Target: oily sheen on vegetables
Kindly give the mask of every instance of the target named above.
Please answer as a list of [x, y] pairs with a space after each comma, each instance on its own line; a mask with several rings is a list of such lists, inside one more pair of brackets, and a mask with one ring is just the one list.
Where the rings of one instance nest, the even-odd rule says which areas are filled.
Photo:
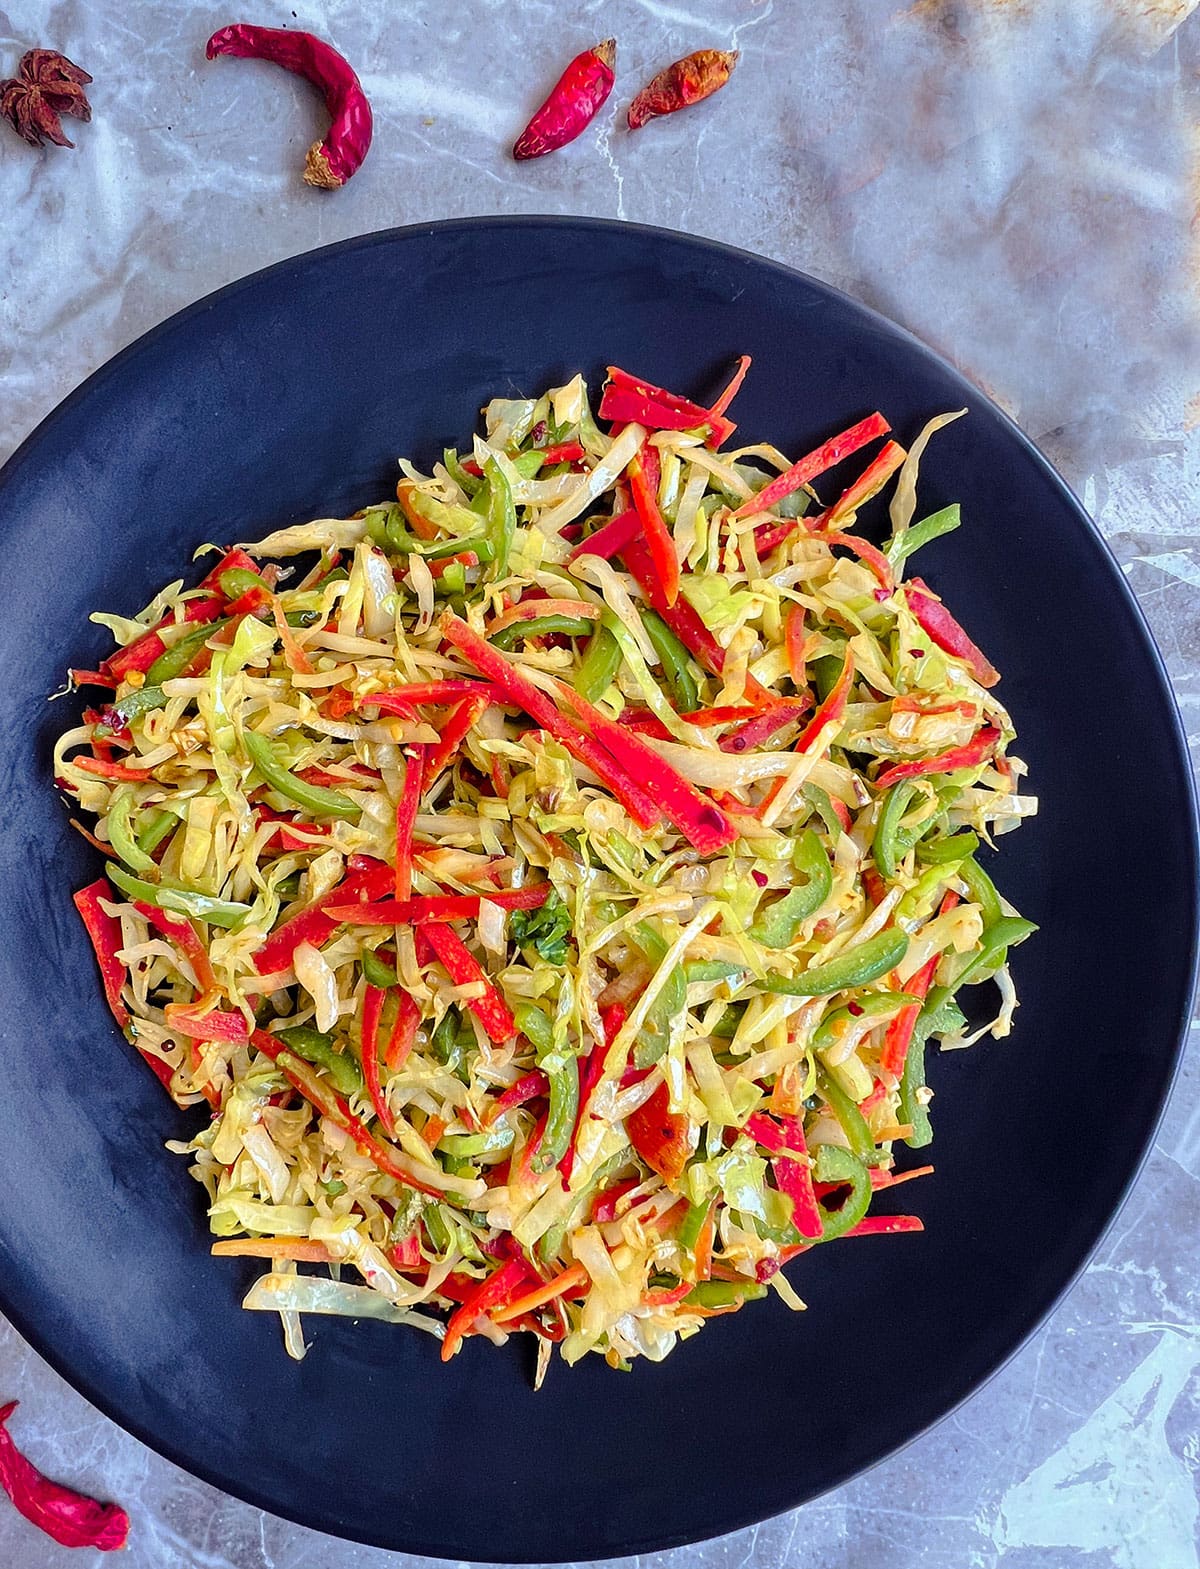
[[[924, 444], [955, 414], [935, 417], [906, 450], [874, 413], [792, 462], [770, 444], [733, 448], [727, 408], [748, 362], [713, 405], [698, 404], [612, 367], [594, 418], [584, 381], [487, 406], [484, 434], [423, 472], [404, 460], [395, 499], [350, 518], [317, 520], [222, 553], [196, 588], [174, 581], [137, 617], [99, 616], [119, 645], [99, 670], [73, 674], [102, 695], [57, 745], [55, 770], [108, 864], [76, 897], [116, 1021], [176, 1102], [208, 1113], [185, 1153], [206, 1193], [215, 1254], [264, 1261], [244, 1306], [280, 1314], [289, 1353], [304, 1355], [303, 1314], [372, 1317], [427, 1330], [449, 1359], [468, 1337], [537, 1336], [540, 1380], [555, 1343], [569, 1363], [594, 1350], [615, 1366], [651, 1356], [770, 1289], [803, 1306], [780, 1266], [834, 1239], [922, 1229], [917, 1216], [895, 1213], [888, 1189], [933, 1168], [900, 1163], [931, 1140], [925, 1051], [1007, 1034], [1016, 1002], [1008, 955], [1033, 930], [996, 891], [976, 852], [1033, 811], [991, 665], [928, 585], [904, 575], [914, 551], [960, 524], [957, 506], [918, 516], [916, 481]], [[999, 1001], [989, 1022], [969, 1028], [960, 989], [985, 981]], [[856, 516], [874, 498], [869, 539]]]

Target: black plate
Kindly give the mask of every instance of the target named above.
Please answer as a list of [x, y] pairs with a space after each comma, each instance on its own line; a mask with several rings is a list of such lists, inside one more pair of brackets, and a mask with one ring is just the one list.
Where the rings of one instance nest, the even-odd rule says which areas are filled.
[[[1133, 600], [1092, 524], [1039, 454], [982, 395], [911, 338], [834, 291], [784, 268], [703, 241], [603, 222], [532, 219], [458, 223], [373, 236], [295, 259], [223, 291], [161, 326], [97, 373], [39, 428], [0, 476], [0, 521], [9, 590], [0, 629], [4, 678], [0, 986], [0, 1303], [31, 1342], [99, 1408], [181, 1466], [258, 1505], [323, 1530], [417, 1553], [500, 1560], [581, 1559], [645, 1551], [727, 1531], [803, 1502], [880, 1458], [960, 1402], [1028, 1336], [1085, 1260], [1134, 1175], [1163, 1105], [1192, 993], [1197, 889], [1193, 802], [1182, 736], [1162, 667]], [[596, 385], [610, 359], [682, 392], [710, 396], [740, 351], [756, 362], [735, 409], [744, 434], [798, 452], [878, 406], [908, 440], [931, 413], [968, 404], [973, 412], [934, 440], [923, 469], [925, 506], [961, 499], [968, 525], [927, 552], [921, 564], [999, 667], [1043, 811], [1003, 845], [1001, 886], [1043, 929], [1015, 961], [1023, 1003], [1013, 1037], [934, 1062], [937, 1174], [909, 1193], [929, 1228], [923, 1235], [839, 1243], [791, 1266], [810, 1311], [794, 1317], [775, 1298], [712, 1325], [667, 1360], [620, 1376], [592, 1357], [531, 1393], [527, 1351], [473, 1342], [445, 1369], [430, 1339], [392, 1327], [307, 1319], [313, 1350], [300, 1366], [285, 1358], [275, 1318], [238, 1310], [256, 1265], [210, 1258], [200, 1191], [162, 1141], [188, 1126], [113, 1029], [68, 892], [97, 874], [96, 856], [69, 827], [48, 775], [52, 735], [71, 718], [71, 700], [45, 706], [67, 663], [93, 664], [107, 645], [89, 610], [137, 608], [206, 541], [246, 538], [287, 522], [354, 509], [387, 491], [398, 453], [428, 457], [466, 434], [489, 395], [539, 391], [582, 367]]]

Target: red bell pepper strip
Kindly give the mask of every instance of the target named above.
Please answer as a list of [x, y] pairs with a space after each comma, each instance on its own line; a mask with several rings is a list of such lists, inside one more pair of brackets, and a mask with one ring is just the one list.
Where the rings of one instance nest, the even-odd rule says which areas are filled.
[[603, 781], [641, 827], [650, 828], [660, 820], [661, 814], [656, 803], [645, 789], [616, 764], [608, 751], [570, 722], [544, 693], [513, 668], [500, 652], [489, 645], [464, 622], [449, 615], [442, 621], [444, 635], [477, 669], [491, 680], [506, 701], [521, 708]]
[[485, 899], [507, 910], [528, 910], [538, 908], [547, 901], [553, 885], [547, 881], [515, 889], [499, 889], [476, 895], [439, 895], [417, 896], [401, 901], [391, 900], [367, 903], [328, 906], [325, 913], [344, 924], [395, 926], [432, 922], [444, 922], [470, 919], [478, 916], [481, 900]]
[[637, 734], [650, 736], [657, 739], [670, 741], [675, 739], [674, 735], [660, 719], [649, 710], [626, 707], [620, 714], [617, 722]]
[[391, 886], [394, 876], [393, 869], [383, 862], [368, 860], [365, 868], [352, 866], [351, 874], [327, 894], [298, 913], [275, 930], [252, 958], [259, 974], [274, 974], [290, 968], [296, 947], [304, 941], [318, 948], [330, 938], [340, 923], [326, 913], [327, 906], [368, 901], [382, 894]]
[[426, 776], [426, 748], [422, 745], [415, 745], [406, 753], [403, 786], [397, 802], [395, 818], [396, 838], [394, 890], [396, 900], [406, 900], [411, 892], [413, 830]]
[[345, 788], [353, 779], [348, 779], [348, 775], [377, 782], [381, 777], [379, 771], [358, 763], [352, 763], [344, 765], [344, 772], [335, 772], [314, 766], [310, 766], [296, 772], [296, 776], [305, 783], [317, 785], [326, 788]]
[[397, 1269], [411, 1271], [421, 1267], [420, 1243], [417, 1232], [413, 1231], [392, 1246], [390, 1250], [391, 1261]]
[[158, 930], [181, 948], [191, 965], [198, 989], [202, 995], [217, 992], [218, 988], [207, 951], [192, 922], [186, 918], [172, 915], [165, 911], [140, 901], [134, 901], [134, 908]]
[[262, 571], [257, 562], [245, 551], [237, 546], [223, 554], [217, 563], [199, 584], [200, 589], [219, 591], [219, 580], [224, 573], [234, 569], [252, 572], [262, 577]]
[[650, 788], [665, 814], [696, 850], [709, 855], [737, 838], [737, 829], [714, 803], [643, 742], [637, 734], [604, 715], [579, 694], [564, 684], [559, 687], [564, 698], [588, 726], [596, 740], [614, 757], [618, 765]]
[[752, 362], [750, 355], [741, 355], [739, 359], [738, 365], [730, 381], [724, 390], [711, 406], [709, 411], [712, 416], [723, 415], [740, 389]]
[[411, 1051], [422, 1016], [420, 1008], [413, 997], [406, 990], [400, 989], [398, 993], [398, 1010], [384, 1054], [384, 1061], [389, 1070], [395, 1072], [403, 1065]]
[[0, 1407], [0, 1485], [24, 1518], [58, 1543], [68, 1548], [92, 1548], [107, 1552], [126, 1548], [130, 1527], [129, 1517], [123, 1509], [112, 1503], [102, 1504], [46, 1477], [17, 1448], [8, 1431], [7, 1424], [19, 1402], [11, 1401]]
[[669, 608], [675, 605], [679, 595], [680, 571], [674, 541], [658, 507], [657, 494], [660, 470], [658, 450], [646, 442], [637, 457], [630, 462], [627, 471], [636, 512], [641, 522], [649, 555], [665, 605]]
[[510, 1304], [518, 1292], [529, 1283], [538, 1281], [534, 1272], [522, 1257], [509, 1260], [467, 1295], [448, 1321], [441, 1351], [441, 1360], [447, 1363], [456, 1352], [478, 1318]]
[[192, 1003], [167, 1005], [164, 1011], [168, 1026], [177, 1033], [199, 1040], [215, 1040], [234, 1045], [247, 1044], [250, 1038], [250, 1030], [242, 1013], [235, 1010], [224, 1011], [215, 1009], [202, 1011], [203, 998]]
[[264, 1030], [254, 1030], [251, 1039], [252, 1044], [276, 1063], [294, 1089], [318, 1111], [350, 1136], [361, 1153], [373, 1161], [379, 1170], [405, 1185], [438, 1198], [445, 1198], [445, 1192], [431, 1186], [420, 1177], [419, 1172], [402, 1152], [390, 1149], [377, 1140], [350, 1108], [347, 1102], [289, 1052], [284, 1042]]
[[[833, 505], [803, 525], [815, 533], [831, 527], [852, 514], [878, 491], [907, 457], [905, 449], [890, 440], [860, 477], [847, 487]], [[795, 519], [764, 526], [755, 531], [755, 547], [760, 557], [765, 557], [794, 533], [804, 520]]]
[[592, 1208], [590, 1218], [594, 1224], [607, 1224], [615, 1220], [619, 1202], [625, 1195], [642, 1185], [642, 1180], [639, 1176], [617, 1182], [596, 1196]]
[[772, 1161], [772, 1169], [778, 1189], [792, 1200], [793, 1208], [793, 1222], [802, 1236], [814, 1240], [822, 1235], [823, 1227], [810, 1167], [806, 1161], [790, 1159], [784, 1150], [803, 1156], [807, 1151], [802, 1119], [794, 1117], [782, 1117], [777, 1124], [764, 1113], [755, 1113], [747, 1120], [744, 1130], [775, 1157]]
[[707, 444], [720, 445], [737, 427], [719, 411], [714, 411], [634, 377], [616, 367], [610, 366], [598, 413], [601, 418], [622, 423], [634, 421], [651, 429], [687, 430], [707, 427], [710, 433]]
[[920, 1232], [924, 1230], [923, 1221], [918, 1217], [909, 1215], [897, 1216], [868, 1216], [847, 1230], [845, 1236], [850, 1237], [879, 1234], [893, 1234], [909, 1232]]
[[833, 687], [795, 743], [794, 750], [798, 753], [804, 753], [815, 744], [824, 728], [844, 716], [854, 676], [854, 662], [852, 650], [847, 644], [845, 660], [842, 671]]
[[644, 1162], [670, 1185], [681, 1177], [690, 1152], [688, 1137], [689, 1126], [686, 1115], [670, 1111], [669, 1089], [665, 1082], [660, 1084], [648, 1100], [625, 1117], [626, 1132], [634, 1149]]
[[584, 447], [579, 442], [566, 442], [541, 449], [544, 468], [565, 462], [572, 463], [582, 461], [586, 455]]
[[484, 1123], [489, 1126], [508, 1111], [523, 1104], [532, 1099], [546, 1096], [549, 1091], [549, 1078], [541, 1069], [534, 1070], [520, 1078], [491, 1103], [484, 1115]]
[[624, 1004], [610, 1004], [599, 1011], [604, 1041], [596, 1043], [582, 1065], [578, 1109], [574, 1129], [566, 1151], [558, 1165], [564, 1184], [569, 1187], [578, 1151], [578, 1142], [584, 1118], [589, 1115], [588, 1108], [592, 1094], [603, 1076], [606, 1053], [627, 1020], [627, 1011]]
[[91, 671], [74, 668], [70, 668], [68, 673], [75, 687], [90, 686], [99, 686], [114, 689], [118, 684], [117, 679], [109, 674], [101, 671]]
[[461, 986], [483, 983], [483, 994], [468, 1001], [467, 1005], [480, 1021], [491, 1040], [497, 1044], [502, 1044], [512, 1039], [516, 1033], [516, 1023], [511, 1011], [501, 994], [459, 937], [449, 926], [425, 921], [420, 928], [440, 962], [456, 985]]
[[798, 701], [782, 702], [758, 713], [721, 738], [719, 742], [720, 749], [728, 753], [740, 753], [760, 745], [767, 740], [778, 730], [802, 717], [811, 704], [807, 697]]
[[[163, 630], [176, 625], [176, 619], [173, 615], [163, 619], [153, 628], [119, 650], [102, 664], [102, 672], [121, 680], [133, 671], [145, 672], [166, 649], [167, 645], [159, 634]], [[226, 599], [218, 593], [209, 598], [188, 600], [184, 606], [182, 620], [184, 624], [200, 624], [214, 620], [225, 613]]]
[[481, 695], [470, 698], [458, 705], [444, 722], [438, 742], [430, 747], [425, 766], [423, 789], [428, 790], [445, 766], [456, 756], [465, 737], [475, 725], [493, 699], [490, 693], [486, 691]]
[[381, 1123], [390, 1138], [395, 1139], [396, 1133], [394, 1117], [382, 1089], [380, 1069], [378, 1030], [385, 990], [368, 984], [364, 992], [361, 1029], [361, 1045], [363, 1076], [372, 1104]]
[[725, 652], [692, 605], [684, 597], [668, 606], [645, 540], [636, 537], [622, 550], [626, 565], [653, 608], [702, 665], [713, 674], [721, 674], [725, 661]]
[[697, 728], [712, 728], [756, 717], [760, 711], [758, 707], [748, 704], [721, 705], [710, 708], [684, 713], [678, 716]]
[[116, 903], [115, 897], [107, 881], [102, 878], [73, 894], [73, 900], [89, 936], [98, 962], [108, 1005], [119, 1026], [124, 1029], [130, 1024], [130, 1014], [121, 999], [121, 990], [126, 978], [126, 967], [117, 955], [122, 943], [121, 921], [100, 908], [100, 899]]
[[[788, 496], [871, 441], [887, 433], [891, 427], [881, 414], [873, 413], [861, 422], [829, 440], [796, 462], [736, 509], [734, 517], [756, 515], [767, 511]], [[797, 520], [787, 520], [791, 532]]]
[[[922, 1007], [919, 1002], [906, 1005], [889, 1021], [880, 1055], [880, 1068], [892, 1074], [898, 1080], [903, 1072], [908, 1049]], [[896, 988], [924, 1000], [932, 983], [941, 958], [940, 954], [934, 956], [905, 982], [901, 983], [898, 976], [892, 976]], [[945, 914], [960, 902], [960, 895], [950, 888], [943, 897], [938, 914]]]
[[815, 534], [813, 537], [830, 546], [837, 545], [848, 549], [858, 556], [869, 568], [876, 577], [881, 587], [890, 594], [895, 587], [892, 567], [885, 554], [871, 543], [854, 535], [839, 532]]
[[355, 706], [362, 708], [374, 707], [383, 712], [406, 715], [418, 706], [429, 705], [441, 705], [461, 699], [489, 694], [488, 684], [471, 679], [449, 679], [420, 683], [406, 684], [371, 693], [356, 699]]
[[71, 765], [86, 773], [110, 780], [137, 782], [145, 782], [154, 777], [151, 770], [141, 769], [113, 761], [95, 757], [80, 756], [70, 760]]
[[922, 579], [912, 578], [906, 588], [906, 601], [916, 620], [934, 644], [946, 652], [962, 660], [981, 685], [991, 688], [1000, 680], [1000, 674], [940, 601], [933, 596]]
[[[255, 810], [261, 822], [274, 822], [277, 826], [281, 852], [286, 853], [311, 849], [313, 838], [329, 838], [331, 831], [331, 825], [304, 821], [297, 813], [285, 814], [257, 803]], [[264, 850], [274, 837], [273, 833], [262, 841]], [[300, 837], [297, 828], [307, 837]]]
[[970, 742], [927, 759], [896, 764], [884, 771], [875, 782], [876, 789], [884, 790], [899, 781], [932, 774], [948, 773], [957, 769], [973, 767], [986, 760], [994, 750], [1001, 737], [1000, 728], [990, 725], [983, 727]]
[[583, 554], [590, 554], [608, 560], [625, 550], [629, 543], [639, 537], [643, 530], [643, 523], [635, 507], [618, 514], [597, 530], [574, 545], [568, 556], [568, 561], [573, 561]]

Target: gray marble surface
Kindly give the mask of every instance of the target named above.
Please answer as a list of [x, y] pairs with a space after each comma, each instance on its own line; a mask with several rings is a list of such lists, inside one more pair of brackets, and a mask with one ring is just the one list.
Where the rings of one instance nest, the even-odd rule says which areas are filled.
[[[449, 0], [382, 6], [359, 0], [265, 0], [252, 19], [321, 30], [355, 59], [376, 107], [376, 145], [358, 178], [332, 196], [301, 185], [302, 154], [320, 127], [320, 107], [302, 85], [263, 65], [203, 61], [204, 39], [230, 15], [192, 0], [5, 0], [0, 6], [0, 77], [33, 45], [58, 46], [93, 72], [94, 123], [77, 128], [77, 151], [31, 152], [0, 126], [0, 460], [84, 376], [157, 321], [215, 287], [300, 250], [397, 223], [489, 212], [560, 212], [614, 216], [712, 235], [810, 270], [891, 315], [938, 348], [1013, 413], [1083, 496], [1128, 574], [1162, 646], [1188, 727], [1200, 725], [1200, 226], [1200, 25], [1191, 0], [681, 0]], [[828, 1569], [1196, 1569], [1200, 1306], [1196, 1264], [1200, 1190], [1200, 1052], [1193, 1051], [1141, 1180], [1089, 1269], [1034, 1341], [959, 1412], [892, 1461], [803, 1510], [703, 1547], [653, 1557], [656, 1567]], [[126, 1504], [133, 1518], [130, 1569], [396, 1569], [417, 1561], [337, 1542], [261, 1514], [191, 1479], [104, 1420], [0, 1322], [0, 1398], [21, 1397], [18, 1436], [49, 1471]], [[618, 89], [595, 127], [567, 153], [515, 166], [506, 151], [527, 113], [573, 51], [615, 32], [621, 50]], [[742, 63], [722, 98], [630, 137], [617, 118], [638, 78], [701, 46], [740, 47]], [[100, 1555], [56, 1550], [0, 1502], [0, 1563], [12, 1569], [88, 1568]]]

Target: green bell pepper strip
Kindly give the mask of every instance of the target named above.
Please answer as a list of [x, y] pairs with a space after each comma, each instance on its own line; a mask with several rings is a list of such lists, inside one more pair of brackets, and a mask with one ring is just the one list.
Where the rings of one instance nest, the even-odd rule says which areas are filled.
[[156, 907], [195, 918], [226, 928], [236, 928], [250, 913], [251, 907], [246, 904], [223, 901], [195, 891], [178, 887], [166, 882], [152, 884], [136, 878], [115, 863], [106, 863], [106, 874], [112, 882], [132, 899], [140, 900]]
[[536, 1004], [526, 1001], [516, 1001], [512, 1006], [517, 1028], [535, 1047], [535, 1053], [539, 1058], [553, 1049], [554, 1041], [553, 1023], [545, 1011]]
[[443, 452], [443, 463], [451, 477], [468, 498], [472, 498], [477, 494], [483, 483], [481, 479], [467, 472], [464, 468], [456, 450], [448, 447]]
[[575, 1128], [580, 1102], [580, 1079], [578, 1058], [572, 1055], [567, 1058], [562, 1068], [550, 1074], [550, 1089], [547, 1119], [542, 1139], [532, 1163], [534, 1173], [542, 1173], [557, 1165], [566, 1152]]
[[602, 626], [597, 626], [585, 649], [581, 663], [574, 680], [575, 689], [589, 702], [595, 703], [613, 682], [620, 667], [622, 658], [620, 646], [609, 630]]
[[896, 907], [895, 918], [899, 921], [913, 920], [922, 914], [927, 904], [937, 899], [943, 887], [959, 869], [953, 861], [935, 861], [920, 874], [915, 883], [903, 896]]
[[128, 694], [106, 711], [115, 714], [126, 726], [133, 718], [165, 706], [168, 699], [159, 686], [146, 685], [141, 688]]
[[361, 965], [365, 979], [370, 985], [385, 990], [397, 986], [397, 974], [395, 968], [384, 960], [376, 951], [364, 949], [361, 954]]
[[950, 985], [934, 986], [929, 992], [922, 1011], [922, 1020], [935, 1013], [955, 996], [960, 987], [970, 982], [981, 970], [998, 967], [1008, 947], [1024, 940], [1038, 929], [1036, 924], [1021, 917], [1003, 916], [983, 932], [980, 949]]
[[853, 1100], [828, 1072], [819, 1068], [817, 1078], [818, 1091], [824, 1096], [846, 1136], [851, 1152], [865, 1164], [871, 1164], [876, 1154], [876, 1146], [865, 1118]]
[[679, 1227], [676, 1237], [679, 1247], [690, 1254], [694, 1254], [700, 1233], [713, 1207], [715, 1201], [711, 1196], [690, 1205]]
[[544, 450], [536, 448], [532, 448], [519, 453], [510, 459], [514, 469], [522, 479], [530, 479], [536, 477], [542, 468], [545, 459]]
[[335, 1089], [342, 1095], [361, 1095], [365, 1093], [365, 1085], [360, 1067], [352, 1056], [337, 1051], [330, 1036], [310, 1027], [295, 1027], [278, 1032], [279, 1037], [293, 1054], [326, 1072]]
[[851, 1152], [838, 1146], [824, 1144], [816, 1147], [813, 1174], [816, 1181], [822, 1183], [849, 1184], [852, 1190], [838, 1210], [829, 1209], [819, 1198], [823, 1229], [821, 1241], [833, 1240], [843, 1235], [862, 1219], [870, 1205], [871, 1191], [869, 1175], [862, 1162]]
[[499, 1156], [511, 1148], [515, 1137], [512, 1128], [504, 1125], [478, 1133], [462, 1135], [444, 1135], [436, 1147], [457, 1161], [471, 1162], [488, 1155]]
[[923, 1148], [931, 1142], [933, 1137], [932, 1125], [925, 1106], [916, 1093], [925, 1086], [925, 1055], [926, 1039], [918, 1029], [914, 1033], [908, 1047], [900, 1086], [899, 1115], [902, 1122], [911, 1126], [913, 1132], [904, 1140], [910, 1148]]
[[876, 824], [872, 848], [876, 866], [881, 875], [890, 880], [896, 878], [899, 862], [912, 844], [905, 845], [900, 829], [900, 824], [915, 792], [915, 787], [908, 781], [900, 781], [886, 793]]
[[843, 825], [834, 808], [829, 794], [819, 786], [809, 783], [802, 785], [802, 794], [811, 807], [815, 810], [835, 842], [843, 830]]
[[444, 540], [431, 545], [424, 541], [413, 539], [413, 551], [420, 554], [428, 561], [437, 560], [467, 552], [473, 552], [480, 561], [491, 561], [495, 553], [495, 542], [487, 535], [468, 535], [449, 540]]
[[484, 470], [488, 482], [488, 507], [487, 511], [488, 533], [494, 551], [495, 577], [503, 577], [506, 573], [517, 526], [516, 512], [510, 484], [494, 458], [488, 458]]
[[758, 982], [762, 989], [778, 994], [798, 996], [822, 996], [868, 984], [896, 966], [906, 953], [909, 943], [908, 934], [890, 927], [851, 950], [824, 964], [815, 966], [792, 980], [769, 975]]
[[518, 644], [528, 638], [553, 634], [561, 634], [572, 637], [586, 636], [592, 629], [593, 623], [590, 619], [559, 614], [552, 614], [525, 621], [512, 622], [489, 639], [493, 646], [508, 650], [514, 649]]
[[152, 809], [143, 813], [141, 823], [135, 834], [136, 841], [140, 850], [150, 855], [171, 834], [180, 821], [177, 815], [165, 809]]
[[978, 836], [972, 830], [966, 830], [953, 835], [918, 844], [917, 853], [919, 860], [937, 864], [972, 856], [979, 846]]
[[135, 807], [135, 793], [131, 787], [124, 785], [114, 791], [107, 816], [107, 827], [109, 839], [113, 849], [122, 861], [135, 872], [150, 873], [157, 879], [159, 872], [157, 864], [138, 844], [132, 826], [132, 817]]
[[633, 1051], [634, 1066], [640, 1069], [650, 1067], [661, 1059], [669, 1047], [672, 1022], [685, 1012], [687, 1004], [687, 980], [682, 968], [672, 970], [647, 1013]]
[[724, 980], [745, 973], [745, 967], [726, 961], [697, 961], [684, 965], [683, 970], [684, 979], [687, 985]]
[[966, 885], [971, 901], [980, 907], [985, 931], [1002, 919], [1004, 914], [998, 893], [991, 879], [972, 856], [963, 860], [959, 868], [959, 875]]
[[961, 523], [960, 508], [957, 503], [948, 506], [918, 522], [893, 539], [885, 551], [894, 566], [929, 542], [958, 528]]
[[659, 657], [668, 693], [678, 713], [687, 714], [695, 711], [699, 703], [699, 691], [689, 669], [690, 656], [686, 647], [655, 612], [649, 609], [641, 611], [641, 620], [651, 644]]
[[776, 950], [784, 948], [794, 941], [801, 927], [826, 901], [832, 888], [832, 871], [828, 856], [820, 838], [814, 830], [808, 828], [797, 839], [793, 852], [794, 868], [807, 879], [801, 886], [794, 887], [771, 905], [751, 924], [748, 933], [750, 938], [761, 945]]
[[242, 734], [246, 750], [259, 773], [267, 783], [280, 793], [317, 817], [334, 817], [355, 821], [360, 815], [361, 808], [347, 796], [336, 790], [305, 783], [281, 763], [269, 740], [258, 732], [247, 730]]
[[221, 591], [229, 601], [235, 601], [254, 589], [265, 589], [266, 585], [259, 573], [247, 568], [233, 567], [220, 574], [218, 581]]
[[748, 1280], [744, 1282], [724, 1281], [711, 1281], [701, 1282], [694, 1286], [683, 1299], [683, 1303], [712, 1310], [740, 1307], [744, 1301], [760, 1299], [766, 1296], [768, 1288], [763, 1284]]
[[810, 667], [810, 677], [816, 690], [819, 701], [824, 702], [835, 686], [844, 669], [844, 658], [834, 655], [825, 655], [813, 661]]
[[146, 686], [159, 687], [166, 681], [176, 678], [183, 672], [206, 642], [218, 631], [229, 624], [229, 618], [210, 621], [182, 637], [162, 653], [151, 665], [146, 673]]
[[826, 1049], [836, 1043], [842, 1031], [842, 1027], [858, 1018], [867, 1017], [875, 1018], [896, 1013], [904, 1006], [921, 1002], [920, 998], [904, 992], [883, 991], [857, 999], [854, 1012], [849, 1006], [837, 1009], [824, 1017], [813, 1036], [813, 1047], [818, 1050]]

